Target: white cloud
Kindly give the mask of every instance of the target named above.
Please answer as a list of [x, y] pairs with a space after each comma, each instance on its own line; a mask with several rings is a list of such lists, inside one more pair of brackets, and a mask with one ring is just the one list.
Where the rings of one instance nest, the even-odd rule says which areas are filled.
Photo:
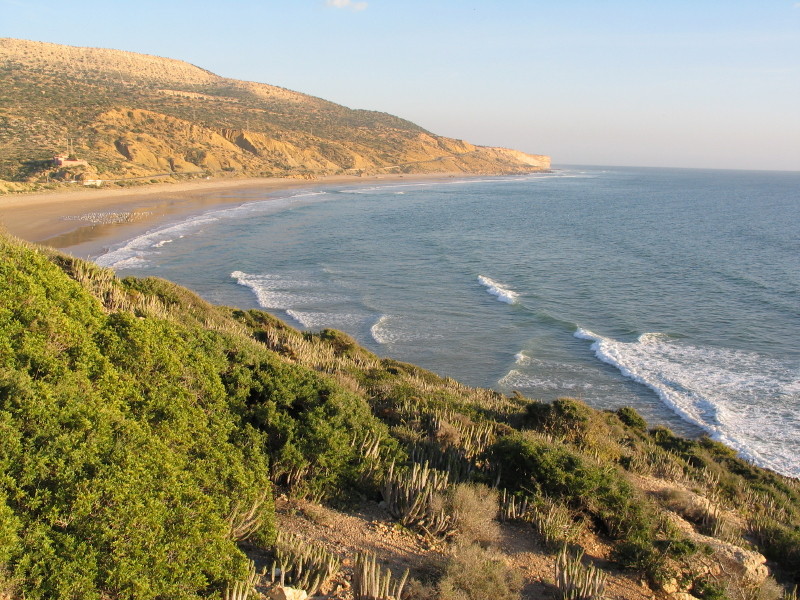
[[366, 9], [368, 5], [366, 1], [340, 0], [326, 0], [326, 4], [333, 7], [343, 9], [349, 9], [355, 11], [360, 11]]

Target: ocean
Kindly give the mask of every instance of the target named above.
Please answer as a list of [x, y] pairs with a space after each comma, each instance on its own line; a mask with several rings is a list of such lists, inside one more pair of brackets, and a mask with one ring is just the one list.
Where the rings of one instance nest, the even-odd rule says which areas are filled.
[[603, 410], [633, 405], [651, 424], [661, 424], [687, 436], [706, 432], [755, 463], [800, 478], [800, 173], [626, 168], [571, 167], [523, 176], [317, 187], [269, 195], [256, 189], [220, 192], [242, 202], [160, 227], [92, 258], [124, 275], [157, 275], [187, 286], [213, 303], [264, 309], [301, 329], [340, 328], [377, 354], [411, 362], [466, 383], [547, 401], [569, 395]]

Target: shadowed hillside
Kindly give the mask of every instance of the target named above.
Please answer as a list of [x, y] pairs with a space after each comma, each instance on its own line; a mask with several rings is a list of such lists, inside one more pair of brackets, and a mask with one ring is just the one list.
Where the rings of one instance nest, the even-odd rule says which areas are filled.
[[[38, 183], [75, 179], [105, 179], [203, 175], [251, 175], [304, 177], [343, 173], [405, 172], [410, 173], [515, 173], [549, 168], [549, 157], [496, 148], [478, 147], [463, 141], [437, 136], [410, 122], [385, 113], [350, 109], [324, 100], [274, 86], [224, 78], [181, 61], [115, 50], [73, 47], [5, 38], [0, 39], [0, 179]], [[89, 163], [54, 166], [50, 159], [56, 154], [69, 153]]]

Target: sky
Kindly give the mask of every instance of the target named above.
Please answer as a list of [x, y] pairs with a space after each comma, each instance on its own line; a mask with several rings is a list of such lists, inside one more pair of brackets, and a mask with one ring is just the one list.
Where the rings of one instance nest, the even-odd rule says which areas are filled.
[[554, 165], [569, 164], [788, 170], [800, 170], [800, 2], [796, 0], [547, 0], [229, 0], [87, 1], [0, 0], [0, 36], [72, 45], [113, 48], [185, 60], [223, 76], [278, 85], [348, 106], [388, 112], [410, 120], [435, 133], [484, 145], [501, 146], [552, 156]]

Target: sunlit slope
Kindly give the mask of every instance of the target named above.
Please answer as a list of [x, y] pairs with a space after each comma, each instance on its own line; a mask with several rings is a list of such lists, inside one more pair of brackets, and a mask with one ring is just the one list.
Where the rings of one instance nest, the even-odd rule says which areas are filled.
[[[173, 174], [202, 173], [313, 177], [326, 174], [399, 172], [416, 173], [515, 173], [549, 168], [549, 158], [500, 148], [479, 147], [463, 141], [437, 136], [406, 120], [381, 112], [350, 109], [321, 99], [271, 85], [228, 79], [178, 60], [107, 49], [83, 48], [5, 38], [0, 39], [0, 179], [27, 181], [66, 178], [110, 178]], [[43, 162], [57, 153], [71, 152], [89, 165], [74, 165], [58, 170]]]

